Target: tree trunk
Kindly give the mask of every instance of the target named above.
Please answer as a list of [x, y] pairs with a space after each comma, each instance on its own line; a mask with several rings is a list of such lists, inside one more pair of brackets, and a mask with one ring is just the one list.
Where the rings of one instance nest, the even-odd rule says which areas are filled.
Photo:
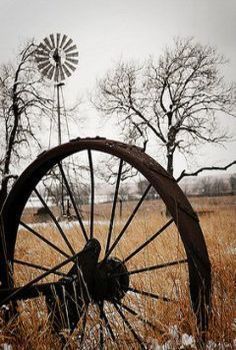
[[7, 195], [8, 179], [3, 179], [1, 184], [0, 195], [0, 212], [1, 212], [3, 205], [7, 196]]
[[167, 172], [171, 175], [173, 176], [173, 153], [169, 151], [171, 150], [167, 149]]
[[[173, 152], [170, 151], [170, 147], [167, 147], [167, 172], [171, 175], [173, 176]], [[166, 217], [170, 217], [170, 214], [166, 206], [166, 212], [165, 210]]]
[[167, 114], [168, 120], [168, 133], [167, 135], [168, 141], [166, 145], [167, 149], [167, 172], [171, 175], [173, 176], [173, 152], [174, 154], [173, 147], [175, 142], [176, 132], [175, 134], [175, 129], [172, 125], [172, 119], [173, 115], [172, 108], [173, 107], [171, 103], [170, 108]]

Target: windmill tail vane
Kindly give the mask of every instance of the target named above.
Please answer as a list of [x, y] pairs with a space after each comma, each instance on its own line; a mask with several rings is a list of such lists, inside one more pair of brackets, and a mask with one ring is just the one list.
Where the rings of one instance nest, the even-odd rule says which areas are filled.
[[55, 34], [51, 34], [47, 37], [44, 38], [42, 42], [38, 46], [36, 53], [36, 60], [38, 68], [42, 75], [49, 79], [57, 83], [64, 80], [72, 74], [75, 70], [78, 63], [78, 56], [79, 56], [77, 47], [70, 38], [66, 35], [62, 35], [59, 33]]

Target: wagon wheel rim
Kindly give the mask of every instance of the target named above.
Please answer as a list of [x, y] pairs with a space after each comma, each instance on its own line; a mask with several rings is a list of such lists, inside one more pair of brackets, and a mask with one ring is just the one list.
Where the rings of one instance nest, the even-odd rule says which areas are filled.
[[[116, 247], [126, 234], [129, 227], [145, 199], [151, 187], [156, 184], [157, 176], [159, 193], [168, 203], [168, 208], [173, 217], [167, 220], [166, 223], [119, 262], [124, 266], [149, 245], [174, 222], [179, 228], [186, 252], [187, 258], [155, 264], [150, 266], [140, 266], [127, 272], [125, 271], [116, 274], [115, 278], [119, 278], [122, 274], [130, 277], [150, 271], [157, 270], [188, 263], [189, 271], [190, 292], [194, 309], [197, 315], [199, 324], [204, 331], [207, 326], [207, 317], [205, 305], [210, 306], [210, 264], [201, 230], [196, 217], [188, 201], [180, 202], [179, 196], [183, 193], [177, 188], [173, 179], [154, 161], [135, 147], [130, 148], [123, 144], [107, 140], [92, 139], [78, 140], [56, 148], [40, 156], [23, 174], [14, 187], [2, 212], [4, 227], [9, 231], [8, 235], [12, 235], [11, 240], [7, 240], [5, 249], [7, 260], [14, 264], [28, 264], [28, 267], [44, 271], [41, 275], [24, 286], [14, 290], [7, 298], [2, 298], [2, 304], [17, 297], [26, 290], [29, 294], [35, 292], [34, 286], [37, 282], [37, 288], [41, 293], [44, 288], [52, 288], [39, 283], [44, 277], [53, 274], [65, 278], [69, 276], [60, 271], [61, 266], [55, 266], [51, 269], [43, 265], [31, 264], [13, 258], [16, 238], [17, 226], [13, 222], [13, 228], [9, 223], [9, 217], [15, 211], [15, 223], [19, 223], [27, 230], [36, 235], [59, 254], [64, 255], [63, 266], [72, 261], [76, 261], [78, 254], [72, 247], [63, 230], [36, 188], [37, 180], [53, 165], [57, 164], [61, 176], [68, 193], [79, 223], [82, 237], [85, 243], [94, 239], [94, 184], [93, 151], [99, 151], [119, 157], [119, 165], [116, 180], [108, 231], [104, 248], [104, 256], [100, 262], [101, 266], [110, 258]], [[90, 175], [91, 190], [90, 203], [90, 218], [89, 227], [86, 229], [74, 202], [62, 162], [63, 158], [76, 152], [85, 150], [87, 152]], [[115, 239], [112, 236], [123, 164], [124, 161], [129, 163], [144, 174], [151, 183], [147, 187]], [[29, 177], [31, 180], [31, 188], [49, 213], [68, 249], [67, 253], [61, 250], [50, 241], [42, 237], [25, 223], [18, 220], [29, 194]], [[132, 334], [134, 338], [142, 347], [144, 342], [129, 322], [126, 313], [134, 315], [144, 323], [151, 325], [149, 321], [144, 319], [134, 308], [124, 304], [120, 298], [113, 298], [111, 302], [120, 318]], [[104, 345], [104, 326], [111, 338], [115, 338], [104, 307], [104, 300], [97, 300], [100, 317], [104, 325], [99, 328], [100, 348]], [[146, 290], [140, 290], [129, 284], [126, 291], [149, 298], [171, 302], [166, 296], [159, 295]], [[192, 242], [184, 235], [192, 224], [195, 228], [195, 233], [199, 236], [197, 240], [197, 248], [192, 248]], [[163, 181], [177, 191], [174, 195], [162, 193]], [[9, 270], [7, 274], [8, 279], [3, 280], [2, 284], [3, 288], [12, 288]], [[180, 213], [188, 218], [186, 229], [181, 220]], [[20, 203], [15, 201], [16, 195], [23, 197]], [[85, 320], [83, 324], [81, 340], [84, 336]], [[200, 246], [201, 256], [198, 256]], [[174, 202], [175, 206], [170, 202]]]

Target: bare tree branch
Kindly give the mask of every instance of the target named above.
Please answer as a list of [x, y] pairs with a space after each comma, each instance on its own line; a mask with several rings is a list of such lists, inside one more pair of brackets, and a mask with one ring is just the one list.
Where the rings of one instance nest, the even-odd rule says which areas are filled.
[[186, 173], [186, 172], [187, 171], [183, 170], [180, 175], [176, 180], [177, 183], [185, 177], [193, 176], [197, 176], [200, 173], [204, 171], [213, 170], [226, 170], [232, 166], [236, 164], [236, 161], [234, 161], [222, 167], [217, 166], [205, 167], [203, 167], [194, 172], [190, 173]]

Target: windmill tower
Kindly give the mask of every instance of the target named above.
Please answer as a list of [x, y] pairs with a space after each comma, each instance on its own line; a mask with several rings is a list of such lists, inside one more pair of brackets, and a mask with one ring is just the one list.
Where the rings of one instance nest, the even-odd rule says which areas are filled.
[[[49, 37], [45, 37], [42, 42], [38, 46], [36, 53], [36, 59], [39, 70], [43, 76], [52, 81], [54, 81], [54, 88], [56, 91], [56, 101], [57, 119], [58, 141], [59, 146], [62, 142], [61, 119], [61, 100], [64, 104], [63, 93], [62, 89], [64, 86], [64, 80], [72, 74], [75, 70], [78, 63], [78, 53], [77, 46], [73, 42], [68, 36], [64, 34], [63, 36], [59, 33], [55, 34], [50, 34]], [[65, 111], [65, 105], [64, 108]]]

